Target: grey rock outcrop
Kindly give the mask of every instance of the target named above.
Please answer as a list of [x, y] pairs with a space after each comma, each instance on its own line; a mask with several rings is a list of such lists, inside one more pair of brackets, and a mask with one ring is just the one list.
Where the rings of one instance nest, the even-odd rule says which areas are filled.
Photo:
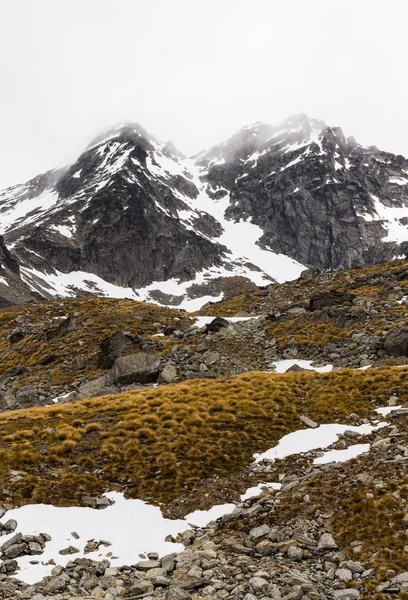
[[116, 360], [112, 368], [110, 375], [110, 380], [115, 384], [126, 385], [136, 383], [144, 384], [156, 382], [158, 378], [160, 369], [160, 358], [144, 353], [139, 353], [121, 357]]

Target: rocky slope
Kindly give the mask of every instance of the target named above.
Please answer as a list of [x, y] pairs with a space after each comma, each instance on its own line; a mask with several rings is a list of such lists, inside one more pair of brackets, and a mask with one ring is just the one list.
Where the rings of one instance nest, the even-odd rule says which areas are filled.
[[328, 273], [308, 272], [293, 282], [249, 289], [239, 294], [239, 287], [223, 301], [209, 304], [197, 314], [140, 302], [92, 297], [51, 301], [35, 301], [23, 306], [10, 306], [0, 314], [0, 410], [48, 404], [60, 396], [64, 402], [105, 393], [117, 393], [134, 387], [194, 379], [209, 379], [253, 371], [285, 371], [292, 367], [332, 369], [373, 367], [390, 364], [405, 364], [408, 359], [407, 307], [408, 285], [408, 262], [402, 260], [382, 265]]
[[[200, 315], [153, 304], [89, 296], [51, 300], [31, 299], [25, 304], [0, 309], [0, 591], [4, 598], [76, 600], [127, 598], [247, 600], [259, 599], [292, 600], [387, 600], [407, 594], [408, 569], [406, 528], [408, 493], [406, 467], [408, 452], [407, 407], [408, 345], [406, 296], [408, 261], [397, 260], [390, 263], [334, 272], [307, 271], [294, 282], [241, 289], [240, 279], [222, 302], [208, 303]], [[140, 549], [142, 555], [127, 561], [120, 551], [121, 534], [102, 535], [97, 527], [89, 533], [82, 532], [87, 518], [79, 516], [66, 535], [58, 535], [62, 524], [50, 517], [37, 523], [45, 504], [105, 515], [102, 520], [108, 523], [118, 498], [108, 492], [158, 505], [171, 524], [195, 512], [228, 503], [218, 521], [190, 528], [178, 535], [168, 534], [169, 553]], [[141, 533], [129, 515], [125, 528], [135, 527], [130, 550], [139, 547]], [[4, 267], [18, 276], [18, 264], [4, 251]], [[379, 428], [377, 408], [386, 406], [391, 413]], [[30, 519], [18, 511], [31, 506], [36, 511]], [[131, 501], [122, 497], [119, 512]], [[348, 450], [346, 458], [337, 458], [336, 452]], [[116, 516], [113, 531], [122, 530]]]
[[52, 171], [0, 193], [0, 225], [7, 245], [18, 262], [21, 274], [7, 279], [9, 288], [28, 287], [46, 297], [74, 295], [80, 293], [151, 300], [191, 308], [228, 292], [229, 277], [242, 277], [257, 284], [295, 279], [306, 265], [327, 269], [347, 268], [391, 259], [405, 253], [408, 230], [406, 221], [408, 162], [405, 158], [360, 145], [351, 138], [345, 139], [341, 130], [299, 114], [276, 127], [261, 124], [246, 127], [230, 139], [190, 159], [185, 158], [170, 144], [161, 143], [137, 124], [123, 124], [96, 138], [74, 164], [66, 168]]

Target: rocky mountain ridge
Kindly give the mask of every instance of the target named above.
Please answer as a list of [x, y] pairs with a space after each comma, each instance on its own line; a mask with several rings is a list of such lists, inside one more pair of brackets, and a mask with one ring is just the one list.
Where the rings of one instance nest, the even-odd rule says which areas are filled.
[[[305, 266], [332, 269], [375, 264], [404, 254], [408, 232], [406, 221], [408, 162], [405, 158], [358, 145], [353, 138], [346, 139], [339, 128], [328, 127], [322, 122], [298, 114], [275, 127], [259, 123], [245, 128], [227, 141], [187, 160], [170, 144], [161, 143], [137, 124], [123, 124], [97, 137], [72, 166], [50, 172], [0, 193], [0, 224], [6, 244], [21, 268], [18, 284], [28, 295], [32, 290], [44, 297], [67, 296], [83, 293], [148, 300], [196, 309], [207, 300], [221, 298], [228, 288], [230, 277], [242, 277], [259, 285], [296, 278]], [[15, 302], [16, 280], [9, 279], [3, 264], [0, 294], [6, 301]]]

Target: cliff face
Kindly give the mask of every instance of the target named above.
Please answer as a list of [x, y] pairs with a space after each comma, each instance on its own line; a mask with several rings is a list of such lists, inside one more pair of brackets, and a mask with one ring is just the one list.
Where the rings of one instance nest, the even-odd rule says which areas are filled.
[[248, 278], [258, 285], [297, 277], [305, 265], [331, 269], [370, 264], [403, 254], [408, 240], [408, 159], [361, 146], [351, 138], [345, 139], [341, 129], [328, 127], [322, 122], [298, 115], [275, 127], [259, 123], [245, 128], [230, 139], [190, 159], [183, 157], [170, 143], [162, 144], [137, 124], [124, 124], [97, 137], [72, 166], [43, 174], [25, 184], [0, 192], [0, 224], [6, 243], [11, 246], [24, 282], [43, 296], [70, 295], [83, 291], [106, 295], [123, 295], [149, 299], [160, 293], [162, 301], [178, 303], [189, 297], [189, 282], [202, 287], [205, 297], [220, 293], [219, 281], [238, 276]]
[[28, 301], [33, 299], [33, 294], [28, 285], [25, 284], [20, 275], [20, 270], [18, 261], [8, 249], [5, 244], [4, 238], [0, 235], [0, 308], [14, 304]]
[[231, 197], [227, 215], [230, 219], [250, 219], [262, 228], [264, 233], [260, 241], [264, 246], [287, 255], [306, 265], [326, 269], [336, 269], [369, 264], [389, 259], [404, 251], [408, 234], [406, 218], [408, 194], [408, 159], [380, 151], [374, 147], [366, 148], [357, 144], [353, 138], [345, 138], [341, 129], [327, 127], [324, 123], [309, 120], [304, 114], [286, 121], [275, 132], [260, 124], [238, 140], [233, 138], [223, 147], [216, 147], [199, 159], [200, 164], [207, 169], [206, 178], [214, 191], [223, 189]]

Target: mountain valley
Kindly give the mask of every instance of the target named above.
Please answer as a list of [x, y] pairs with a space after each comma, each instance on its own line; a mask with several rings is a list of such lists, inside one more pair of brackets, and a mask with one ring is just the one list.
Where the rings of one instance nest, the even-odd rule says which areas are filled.
[[347, 140], [340, 129], [299, 114], [274, 127], [260, 123], [246, 127], [228, 140], [189, 158], [132, 123], [123, 124], [96, 137], [75, 163], [0, 192], [0, 598], [30, 600], [146, 599], [151, 600], [387, 600], [408, 598], [408, 259], [408, 159]]

